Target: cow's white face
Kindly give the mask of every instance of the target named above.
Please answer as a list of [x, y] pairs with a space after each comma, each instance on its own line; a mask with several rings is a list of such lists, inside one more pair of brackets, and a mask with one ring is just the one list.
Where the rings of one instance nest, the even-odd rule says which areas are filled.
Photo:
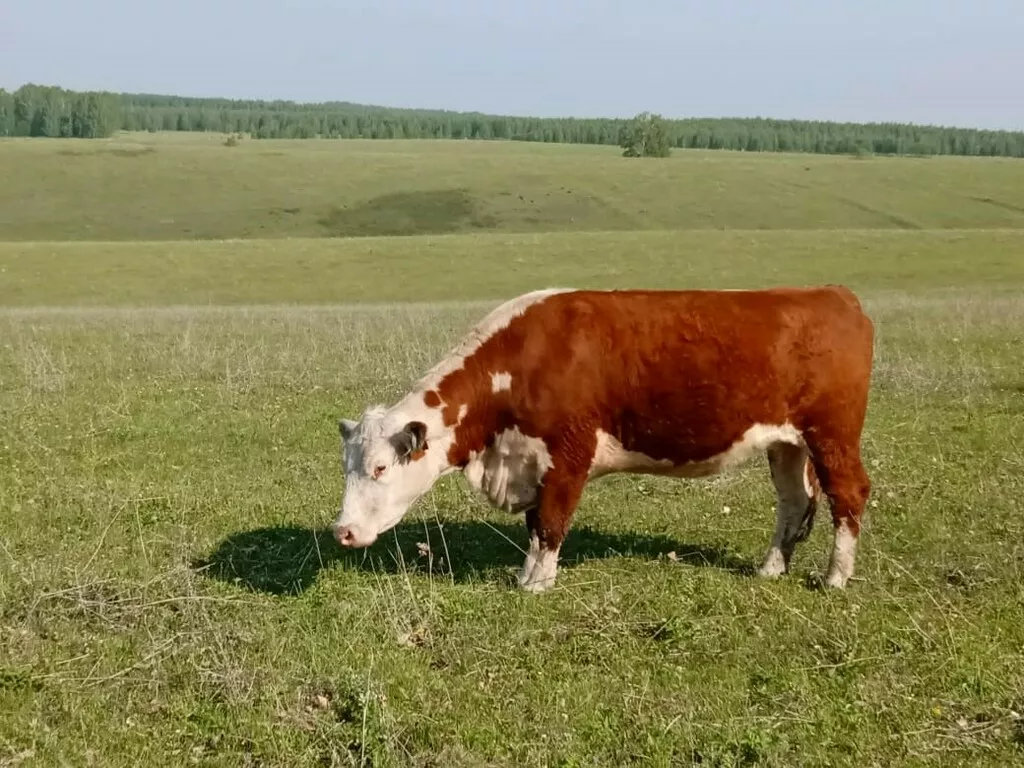
[[345, 486], [341, 510], [333, 526], [335, 539], [344, 547], [366, 547], [373, 543], [379, 535], [397, 524], [417, 499], [428, 491], [441, 473], [443, 458], [437, 455], [440, 448], [427, 445], [427, 425], [420, 421], [397, 419], [380, 408], [366, 411], [358, 422], [345, 419], [340, 420]]

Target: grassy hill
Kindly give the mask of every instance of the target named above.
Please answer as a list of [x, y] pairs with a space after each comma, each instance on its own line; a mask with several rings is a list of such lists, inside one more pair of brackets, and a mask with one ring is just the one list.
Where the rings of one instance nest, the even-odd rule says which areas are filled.
[[0, 140], [0, 166], [5, 172], [0, 191], [0, 240], [167, 240], [434, 234], [464, 232], [526, 232], [679, 229], [852, 229], [1024, 228], [1024, 164], [1014, 159], [946, 158], [865, 158], [710, 151], [677, 151], [670, 160], [624, 159], [614, 147], [486, 142], [400, 141], [243, 141], [236, 147], [224, 146], [222, 137], [205, 134], [135, 135], [106, 140]]

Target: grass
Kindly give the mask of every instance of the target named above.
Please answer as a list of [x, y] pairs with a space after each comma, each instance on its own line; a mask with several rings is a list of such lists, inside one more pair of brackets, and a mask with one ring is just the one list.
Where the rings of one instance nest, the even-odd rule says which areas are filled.
[[[777, 231], [646, 231], [452, 234], [356, 239], [264, 239], [233, 242], [128, 241], [139, 232], [130, 209], [109, 242], [89, 241], [68, 207], [43, 241], [0, 243], [0, 764], [419, 765], [1007, 765], [1024, 763], [1024, 367], [1023, 235], [1007, 224], [947, 231], [834, 230], [809, 208], [804, 226]], [[742, 285], [821, 281], [854, 284], [876, 322], [879, 342], [864, 452], [875, 485], [854, 581], [844, 594], [812, 589], [813, 577], [826, 569], [831, 535], [827, 513], [798, 552], [793, 575], [773, 583], [752, 576], [770, 536], [774, 501], [764, 460], [711, 482], [613, 476], [590, 486], [566, 544], [557, 589], [536, 597], [512, 588], [527, 537], [521, 520], [486, 508], [449, 477], [393, 532], [364, 553], [341, 552], [325, 533], [341, 496], [336, 418], [397, 395], [491, 305], [514, 292], [542, 285]], [[540, 165], [607, 160], [588, 148], [466, 148], [474, 162], [501, 164], [511, 155], [546, 158]], [[454, 149], [396, 143], [382, 148], [379, 185], [400, 187], [390, 162], [427, 163]], [[149, 155], [107, 158], [101, 168], [150, 162], [169, 153], [257, 152], [253, 145], [181, 147], [157, 138]], [[1009, 165], [963, 161], [963, 174], [993, 198]], [[743, 158], [756, 187], [795, 159]], [[893, 178], [933, 173], [933, 161], [885, 161]], [[53, 149], [43, 141], [0, 143], [0, 154], [14, 145], [43, 166]], [[295, 144], [294, 155], [365, 153], [367, 148]], [[908, 207], [919, 191], [896, 186], [885, 192]], [[196, 203], [153, 182], [154, 192], [185, 206]], [[220, 182], [234, 189], [245, 176], [236, 168]], [[81, 205], [112, 204], [114, 188]]]
[[430, 302], [501, 299], [525, 290], [551, 285], [582, 287], [722, 287], [843, 281], [858, 289], [945, 289], [970, 287], [1018, 291], [1021, 282], [1024, 229], [908, 232], [890, 230], [680, 231], [564, 233], [285, 240], [278, 239], [219, 242], [122, 242], [0, 243], [0, 302], [10, 306], [123, 306]]

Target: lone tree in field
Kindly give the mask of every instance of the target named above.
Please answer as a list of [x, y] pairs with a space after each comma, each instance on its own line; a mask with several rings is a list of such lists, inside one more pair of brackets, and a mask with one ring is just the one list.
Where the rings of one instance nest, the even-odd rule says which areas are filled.
[[643, 112], [635, 117], [631, 122], [621, 128], [619, 145], [623, 148], [623, 157], [668, 157], [670, 153], [670, 145], [665, 123], [661, 116], [647, 112]]

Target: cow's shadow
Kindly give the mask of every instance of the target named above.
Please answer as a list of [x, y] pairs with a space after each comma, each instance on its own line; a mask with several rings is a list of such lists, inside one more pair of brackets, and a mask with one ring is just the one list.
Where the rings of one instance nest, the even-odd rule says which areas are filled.
[[[194, 562], [193, 566], [206, 576], [261, 592], [279, 595], [300, 594], [312, 586], [321, 570], [334, 565], [370, 572], [395, 574], [413, 570], [460, 582], [502, 574], [511, 587], [515, 571], [522, 563], [528, 535], [523, 524], [453, 521], [438, 525], [407, 521], [384, 534], [368, 550], [342, 550], [328, 530], [294, 526], [264, 527], [232, 534], [219, 543], [208, 557]], [[586, 560], [616, 556], [655, 559], [671, 556], [687, 565], [713, 567], [749, 575], [755, 567], [745, 559], [719, 547], [681, 543], [666, 536], [625, 533], [612, 534], [580, 525], [571, 527], [559, 557], [560, 568], [570, 568]]]

